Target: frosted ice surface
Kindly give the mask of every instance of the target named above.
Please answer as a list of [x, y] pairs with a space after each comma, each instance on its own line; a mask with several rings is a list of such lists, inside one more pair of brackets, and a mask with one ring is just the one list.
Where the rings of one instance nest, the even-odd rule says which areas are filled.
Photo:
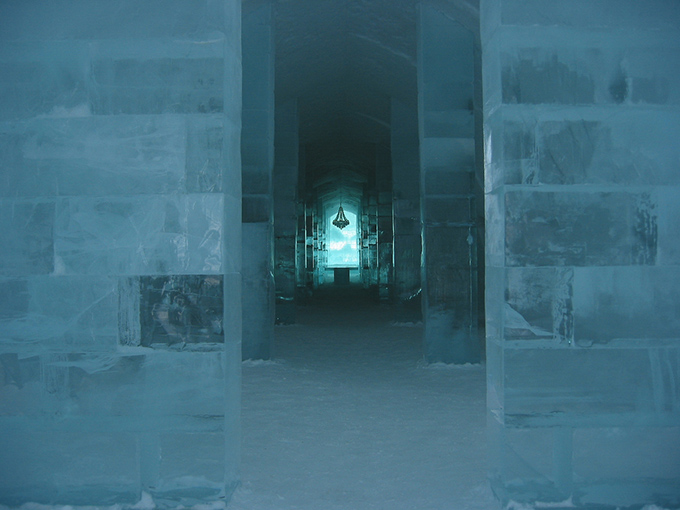
[[9, 0], [0, 5], [0, 273], [0, 499], [3, 503], [46, 502], [135, 504], [142, 488], [159, 501], [179, 499], [184, 495], [210, 500], [225, 496], [235, 482], [236, 449], [239, 439], [234, 418], [239, 381], [241, 228], [240, 221], [240, 88], [229, 86], [240, 63], [240, 2], [199, 2], [190, 6], [181, 0], [139, 5], [73, 0], [56, 7]]
[[58, 203], [55, 233], [55, 253], [62, 271], [67, 274], [98, 274], [219, 273], [222, 268], [222, 220], [224, 204], [223, 197], [218, 194], [198, 194], [190, 195], [129, 197], [113, 198], [67, 198]]

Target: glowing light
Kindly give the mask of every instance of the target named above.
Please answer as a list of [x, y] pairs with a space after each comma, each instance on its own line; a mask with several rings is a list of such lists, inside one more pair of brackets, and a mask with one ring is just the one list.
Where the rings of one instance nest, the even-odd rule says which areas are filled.
[[344, 210], [344, 215], [349, 223], [347, 228], [339, 229], [333, 223], [334, 218], [336, 218], [336, 211], [331, 211], [327, 217], [328, 223], [328, 258], [327, 267], [357, 267], [359, 264], [359, 256], [357, 238], [358, 233], [357, 228], [357, 214], [351, 211]]

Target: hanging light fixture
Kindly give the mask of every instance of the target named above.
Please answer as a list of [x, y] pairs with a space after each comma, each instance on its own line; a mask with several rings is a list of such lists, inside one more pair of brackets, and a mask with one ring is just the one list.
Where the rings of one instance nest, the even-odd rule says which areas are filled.
[[333, 225], [342, 230], [344, 228], [349, 225], [349, 221], [346, 217], [343, 210], [342, 206], [340, 206], [338, 210], [338, 212], [334, 220], [332, 221]]

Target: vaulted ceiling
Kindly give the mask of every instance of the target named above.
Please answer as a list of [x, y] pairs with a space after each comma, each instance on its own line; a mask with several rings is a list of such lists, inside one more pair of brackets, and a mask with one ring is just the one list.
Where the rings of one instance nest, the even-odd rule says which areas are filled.
[[283, 0], [276, 3], [276, 88], [277, 98], [297, 97], [300, 115], [300, 134], [302, 143], [330, 139], [370, 142], [386, 142], [389, 138], [390, 95], [406, 101], [415, 100], [416, 82], [416, 12], [414, 0]]
[[[368, 143], [389, 145], [391, 124], [390, 115], [391, 98], [415, 105], [417, 98], [417, 5], [420, 0], [273, 0], [275, 28], [275, 91], [277, 101], [283, 102], [294, 98], [298, 100], [301, 144], [315, 146], [314, 155], [334, 165], [365, 173], [365, 152], [357, 149]], [[474, 32], [478, 30], [478, 0], [427, 0], [434, 6]], [[261, 5], [265, 0], [244, 0], [244, 10]]]

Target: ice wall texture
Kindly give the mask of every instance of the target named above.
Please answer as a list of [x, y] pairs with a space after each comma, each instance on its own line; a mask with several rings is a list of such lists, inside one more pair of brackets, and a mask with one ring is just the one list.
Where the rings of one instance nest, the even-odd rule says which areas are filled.
[[274, 332], [275, 308], [273, 200], [272, 176], [274, 161], [274, 39], [271, 3], [243, 13], [242, 39], [243, 61], [243, 128], [241, 142], [242, 165], [243, 215], [243, 328], [242, 355], [244, 359], [267, 359], [271, 357]]
[[0, 503], [14, 505], [29, 501], [70, 504], [135, 503], [144, 489], [158, 501], [226, 498], [236, 482], [240, 377], [241, 215], [240, 142], [241, 104], [240, 1], [137, 1], [73, 0], [59, 3], [6, 1], [0, 6], [0, 233], [0, 442]]
[[680, 504], [680, 258], [677, 227], [680, 223], [680, 151], [675, 141], [680, 133], [680, 3], [669, 1], [638, 2], [632, 1], [575, 2], [510, 0], [481, 1], [485, 125], [488, 402], [494, 489], [503, 500], [562, 501], [570, 497], [575, 505], [589, 508], [599, 504], [617, 506], [652, 503], [674, 507]]

